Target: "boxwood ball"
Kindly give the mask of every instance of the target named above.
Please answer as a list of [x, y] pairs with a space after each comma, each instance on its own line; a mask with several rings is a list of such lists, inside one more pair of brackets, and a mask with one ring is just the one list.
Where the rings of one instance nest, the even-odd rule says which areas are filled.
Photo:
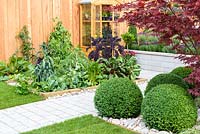
[[97, 88], [96, 93], [94, 98], [95, 106], [98, 111], [100, 116], [110, 117], [115, 118], [122, 118], [137, 117], [140, 113], [141, 109], [141, 105], [143, 97], [141, 92], [138, 86], [133, 82], [127, 78], [114, 78], [104, 82]]

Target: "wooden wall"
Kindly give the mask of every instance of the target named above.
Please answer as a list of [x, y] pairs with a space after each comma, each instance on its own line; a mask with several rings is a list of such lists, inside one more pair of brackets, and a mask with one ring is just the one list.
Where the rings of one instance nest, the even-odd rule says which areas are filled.
[[59, 17], [62, 21], [64, 25], [69, 31], [72, 35], [72, 40], [73, 44], [78, 45], [79, 43], [79, 0], [0, 0], [0, 60], [4, 60], [4, 61], [8, 60], [11, 55], [18, 49], [20, 45], [20, 41], [16, 37], [20, 30], [24, 25], [27, 25], [31, 35], [33, 46], [37, 50], [39, 49], [39, 45], [44, 41], [47, 41], [49, 34], [52, 30], [53, 26], [52, 18]]
[[[49, 34], [53, 29], [53, 18], [57, 17], [60, 18], [64, 25], [72, 35], [72, 41], [75, 46], [79, 45], [79, 33], [80, 29], [79, 6], [79, 0], [0, 0], [0, 61], [8, 61], [9, 57], [14, 54], [21, 44], [20, 40], [16, 38], [17, 35], [24, 25], [27, 25], [32, 39], [33, 46], [37, 51], [39, 48], [41, 43], [48, 40]], [[127, 29], [127, 25], [123, 25], [119, 30], [126, 31]], [[122, 2], [127, 2], [131, 0], [116, 0]]]

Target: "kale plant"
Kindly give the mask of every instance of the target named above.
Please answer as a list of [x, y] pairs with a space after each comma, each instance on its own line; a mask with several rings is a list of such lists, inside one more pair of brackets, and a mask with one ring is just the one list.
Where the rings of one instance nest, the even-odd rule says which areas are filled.
[[91, 46], [88, 47], [87, 50], [90, 49], [94, 48], [94, 50], [93, 50], [89, 53], [88, 58], [93, 60], [96, 61], [100, 58], [103, 58], [108, 59], [113, 57], [117, 57], [122, 54], [123, 54], [124, 50], [124, 47], [118, 43], [122, 40], [116, 36], [117, 37], [103, 38], [92, 38], [92, 41]]

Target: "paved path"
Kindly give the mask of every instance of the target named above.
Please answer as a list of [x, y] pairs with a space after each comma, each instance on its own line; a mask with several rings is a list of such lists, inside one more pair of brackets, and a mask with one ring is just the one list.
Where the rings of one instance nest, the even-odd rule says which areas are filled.
[[[93, 100], [94, 96], [94, 92], [85, 92], [75, 95], [68, 95], [63, 97], [52, 99], [47, 100], [33, 103], [15, 107], [2, 110], [0, 110], [0, 134], [17, 134], [21, 132], [25, 132], [28, 131], [52, 124], [64, 121], [72, 118], [77, 117], [84, 115], [91, 114], [96, 115], [97, 113], [96, 108], [95, 110]], [[158, 74], [158, 72], [144, 71], [142, 71], [140, 77], [147, 78], [149, 79]], [[139, 85], [142, 91], [145, 89], [146, 83]]]

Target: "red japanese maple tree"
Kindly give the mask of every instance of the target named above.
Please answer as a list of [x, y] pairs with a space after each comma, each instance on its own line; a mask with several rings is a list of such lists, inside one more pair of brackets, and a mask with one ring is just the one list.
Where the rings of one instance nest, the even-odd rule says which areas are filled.
[[[124, 15], [118, 21], [126, 21], [130, 24], [136, 25], [138, 27], [152, 30], [154, 32], [159, 33], [161, 41], [164, 41], [168, 45], [173, 45], [174, 49], [176, 49], [180, 55], [178, 58], [190, 66], [193, 70], [192, 74], [186, 79], [189, 83], [191, 83], [196, 86], [188, 91], [195, 96], [200, 96], [200, 0], [139, 0], [139, 1], [127, 3], [115, 6], [112, 10], [124, 11]], [[192, 55], [189, 57], [185, 55]]]

